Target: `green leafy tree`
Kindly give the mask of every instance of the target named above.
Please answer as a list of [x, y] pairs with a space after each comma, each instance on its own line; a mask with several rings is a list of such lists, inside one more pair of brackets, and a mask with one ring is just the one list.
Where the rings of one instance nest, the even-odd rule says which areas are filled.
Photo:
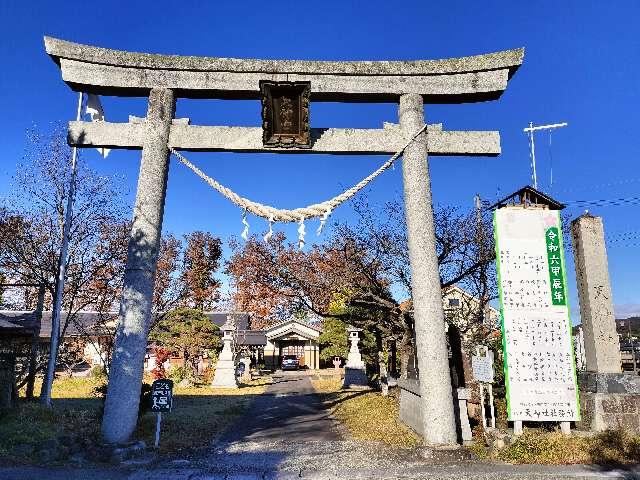
[[331, 361], [335, 357], [347, 358], [349, 347], [347, 337], [346, 323], [339, 319], [331, 317], [323, 319], [323, 331], [319, 337], [320, 351], [320, 358], [325, 361]]
[[155, 325], [150, 334], [150, 339], [161, 346], [183, 356], [183, 368], [190, 371], [191, 378], [195, 378], [197, 374], [197, 366], [201, 355], [210, 351], [216, 351], [220, 348], [219, 328], [200, 310], [188, 308], [177, 308], [172, 311]]

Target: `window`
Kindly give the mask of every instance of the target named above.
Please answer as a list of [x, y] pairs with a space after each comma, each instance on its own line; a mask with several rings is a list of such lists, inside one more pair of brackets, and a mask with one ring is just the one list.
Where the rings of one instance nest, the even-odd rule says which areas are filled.
[[456, 298], [450, 298], [449, 300], [448, 298], [448, 303], [449, 307], [459, 307], [460, 305], [460, 300]]

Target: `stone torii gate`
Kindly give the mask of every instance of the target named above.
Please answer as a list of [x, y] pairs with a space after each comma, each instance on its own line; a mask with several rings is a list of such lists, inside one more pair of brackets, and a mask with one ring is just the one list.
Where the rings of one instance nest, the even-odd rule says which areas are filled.
[[[135, 429], [158, 249], [162, 224], [170, 152], [169, 145], [177, 150], [288, 153], [349, 154], [393, 154], [424, 126], [423, 103], [463, 103], [498, 99], [523, 60], [524, 49], [443, 60], [335, 62], [327, 61], [260, 60], [162, 55], [111, 50], [44, 37], [46, 51], [60, 67], [63, 79], [72, 90], [103, 95], [149, 97], [146, 121], [123, 123], [69, 122], [68, 142], [75, 147], [142, 149], [142, 156], [121, 303], [102, 427], [106, 441], [116, 443], [127, 441]], [[427, 155], [468, 155], [497, 156], [501, 151], [498, 131], [444, 131], [441, 125], [431, 125], [404, 150], [403, 164], [404, 195], [410, 259], [424, 437], [427, 444], [455, 444], [457, 440], [435, 243], [431, 191]], [[176, 98], [259, 99], [284, 98], [288, 93], [276, 89], [302, 89], [286, 101], [305, 112], [294, 119], [293, 128], [287, 118], [263, 118], [263, 127], [197, 126], [173, 121]], [[314, 101], [363, 102], [399, 102], [399, 124], [377, 129], [310, 128], [307, 106]], [[264, 82], [272, 84], [270, 94]]]

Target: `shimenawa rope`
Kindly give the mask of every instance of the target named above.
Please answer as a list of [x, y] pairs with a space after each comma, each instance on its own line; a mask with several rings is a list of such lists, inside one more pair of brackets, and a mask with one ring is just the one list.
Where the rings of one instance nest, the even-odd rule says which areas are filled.
[[[352, 187], [331, 199], [324, 202], [290, 210], [277, 208], [252, 201], [237, 194], [206, 174], [171, 146], [168, 148], [178, 159], [182, 163], [222, 195], [236, 205], [243, 209], [243, 224], [245, 224], [245, 232], [248, 232], [246, 220], [246, 211], [267, 220], [271, 223], [276, 222], [302, 222], [307, 219], [314, 218], [321, 218], [321, 224], [317, 232], [320, 232], [330, 213], [338, 206], [351, 198], [392, 165], [415, 139], [428, 128], [425, 124], [408, 140], [406, 144], [376, 170]], [[299, 230], [304, 230], [302, 223]]]

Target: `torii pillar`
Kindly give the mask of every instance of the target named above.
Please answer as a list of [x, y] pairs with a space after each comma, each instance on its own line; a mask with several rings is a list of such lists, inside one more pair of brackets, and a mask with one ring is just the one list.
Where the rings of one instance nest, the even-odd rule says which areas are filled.
[[148, 103], [146, 140], [142, 148], [142, 155], [133, 218], [129, 240], [123, 290], [109, 376], [109, 381], [103, 416], [102, 431], [106, 442], [121, 443], [129, 439], [136, 425], [152, 303], [158, 254], [162, 228], [169, 162], [168, 138], [175, 107], [174, 91], [164, 88], [151, 89]]
[[[45, 37], [46, 51], [61, 69], [62, 78], [73, 90], [104, 95], [127, 96], [149, 96], [148, 118], [124, 123], [100, 122], [69, 122], [68, 144], [81, 148], [96, 147], [142, 149], [143, 153], [123, 292], [103, 424], [105, 440], [115, 443], [127, 441], [135, 429], [151, 305], [167, 178], [168, 144], [177, 150], [229, 152], [382, 155], [396, 154], [424, 124], [423, 102], [442, 103], [478, 102], [498, 99], [523, 60], [524, 49], [442, 60], [340, 62], [228, 59], [147, 54], [106, 49]], [[445, 156], [458, 155], [495, 156], [500, 153], [499, 131], [445, 131], [439, 124], [430, 126], [404, 151], [403, 174], [420, 381], [419, 407], [426, 444], [456, 444], [454, 409], [447, 356], [435, 238], [427, 154]], [[309, 94], [298, 102], [307, 106], [309, 101], [368, 102], [399, 102], [400, 125], [385, 124], [381, 129], [311, 128], [307, 115], [299, 114], [300, 125], [304, 124], [306, 144], [277, 148], [264, 139], [273, 122], [263, 120], [263, 127], [213, 126], [193, 126], [185, 122], [170, 122], [174, 112], [174, 98], [266, 99], [260, 85], [262, 81], [281, 85], [303, 81]]]
[[[448, 353], [446, 341], [439, 269], [436, 251], [433, 209], [427, 154], [427, 134], [423, 133], [405, 149], [403, 157], [403, 177], [405, 212], [410, 263], [412, 275], [411, 280], [417, 357], [421, 403], [423, 431], [430, 444], [456, 444], [457, 438], [451, 379], [450, 375], [442, 373], [449, 370]], [[424, 124], [423, 98], [417, 94], [405, 94], [400, 97], [399, 110], [400, 125], [405, 135], [409, 136]]]

